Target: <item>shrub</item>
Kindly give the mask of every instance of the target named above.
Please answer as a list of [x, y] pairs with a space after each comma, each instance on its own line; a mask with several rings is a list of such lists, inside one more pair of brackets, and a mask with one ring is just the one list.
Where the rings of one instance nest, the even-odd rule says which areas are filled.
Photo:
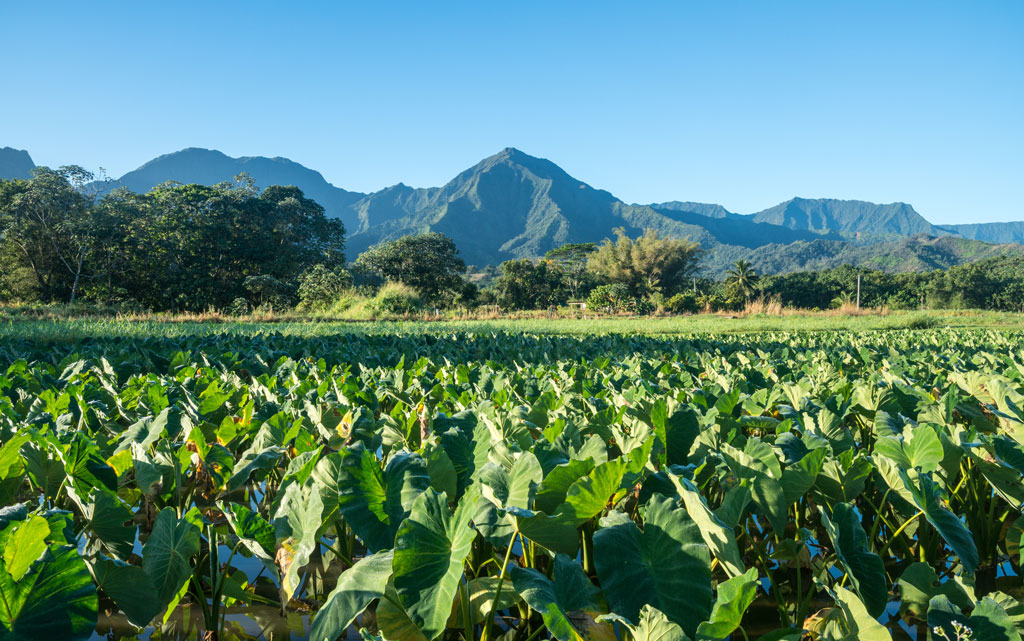
[[371, 307], [377, 312], [384, 315], [394, 315], [399, 316], [419, 312], [423, 307], [423, 301], [415, 289], [400, 283], [387, 283], [379, 289]]
[[301, 304], [306, 307], [317, 308], [323, 308], [330, 305], [341, 296], [344, 291], [352, 286], [352, 275], [342, 268], [332, 270], [323, 265], [318, 264], [311, 267], [299, 276], [298, 297]]
[[698, 311], [698, 305], [695, 295], [690, 291], [677, 294], [666, 301], [665, 306], [666, 311], [672, 314], [692, 314]]
[[632, 304], [633, 298], [628, 287], [621, 283], [614, 283], [599, 286], [592, 290], [587, 300], [587, 305], [588, 309], [611, 312], [624, 311]]

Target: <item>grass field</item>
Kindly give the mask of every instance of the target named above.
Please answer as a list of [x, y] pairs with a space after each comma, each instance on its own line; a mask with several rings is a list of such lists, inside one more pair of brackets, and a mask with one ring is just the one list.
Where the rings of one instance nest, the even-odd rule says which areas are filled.
[[275, 333], [290, 336], [324, 336], [349, 333], [361, 334], [467, 332], [516, 332], [544, 334], [577, 335], [612, 333], [654, 335], [732, 334], [761, 332], [870, 331], [913, 329], [973, 329], [1024, 330], [1024, 315], [998, 312], [964, 311], [911, 311], [880, 314], [845, 315], [832, 313], [733, 316], [711, 314], [663, 317], [538, 318], [481, 320], [395, 321], [304, 321], [284, 320], [271, 322], [247, 319], [192, 320], [188, 318], [163, 320], [99, 319], [40, 320], [12, 318], [0, 322], [0, 340], [30, 340], [70, 342], [98, 337], [198, 336], [224, 333], [249, 335]]

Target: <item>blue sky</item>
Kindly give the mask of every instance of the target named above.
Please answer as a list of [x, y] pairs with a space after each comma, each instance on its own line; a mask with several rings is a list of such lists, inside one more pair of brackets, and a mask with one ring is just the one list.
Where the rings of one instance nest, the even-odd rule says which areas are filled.
[[1024, 220], [1024, 1], [1001, 2], [464, 2], [287, 2], [144, 3], [0, 2], [0, 59], [4, 68], [0, 108], [0, 144], [29, 150], [38, 164], [76, 163], [117, 176], [160, 154], [191, 146], [217, 148], [231, 155], [283, 155], [318, 170], [337, 186], [366, 192], [399, 182], [432, 187], [508, 145], [552, 160], [578, 178], [630, 202], [693, 200], [720, 203], [735, 211], [750, 213], [795, 196], [910, 202], [933, 223]]

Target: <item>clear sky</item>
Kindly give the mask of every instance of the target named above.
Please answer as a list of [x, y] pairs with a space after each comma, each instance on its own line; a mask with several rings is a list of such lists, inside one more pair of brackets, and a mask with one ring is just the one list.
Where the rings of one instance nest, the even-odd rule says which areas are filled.
[[734, 211], [750, 213], [796, 196], [909, 202], [934, 223], [1024, 220], [1024, 2], [607, 2], [195, 2], [0, 2], [0, 145], [28, 149], [38, 165], [79, 164], [117, 176], [158, 155], [191, 146], [216, 148], [230, 155], [282, 155], [322, 172], [329, 181], [348, 190], [371, 191], [400, 181], [416, 186], [440, 186], [460, 171], [509, 145], [554, 161], [575, 177], [630, 202], [692, 200], [720, 203]]

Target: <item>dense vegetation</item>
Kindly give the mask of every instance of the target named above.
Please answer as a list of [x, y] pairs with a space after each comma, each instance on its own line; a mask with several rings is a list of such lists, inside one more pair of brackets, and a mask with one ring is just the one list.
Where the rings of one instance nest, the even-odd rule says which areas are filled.
[[[148, 638], [252, 638], [244, 617], [259, 619], [261, 629], [332, 641], [354, 624], [370, 639], [634, 639], [934, 639], [1019, 640], [1024, 627], [1019, 557], [1024, 493], [1024, 337], [1020, 333], [935, 331], [673, 338], [608, 335], [575, 338], [518, 334], [354, 334], [301, 337], [231, 334], [65, 342], [13, 338], [0, 343], [0, 639], [80, 639], [151, 626]], [[294, 613], [311, 610], [307, 628]]]
[[[790, 307], [820, 309], [855, 304], [858, 275], [861, 279], [860, 306], [899, 309], [934, 308], [972, 308], [1011, 311], [1024, 310], [1024, 255], [997, 255], [943, 269], [923, 269], [944, 263], [933, 255], [912, 272], [843, 267], [762, 276], [757, 265], [771, 259], [771, 245], [755, 261], [737, 260], [718, 281], [704, 277], [710, 253], [694, 242], [666, 236], [651, 228], [631, 238], [626, 228], [615, 228], [615, 240], [560, 245], [548, 251], [543, 259], [514, 259], [486, 269], [467, 268], [453, 239], [433, 231], [382, 241], [346, 264], [344, 225], [294, 187], [273, 186], [260, 191], [248, 176], [213, 186], [165, 183], [142, 195], [123, 189], [108, 191], [80, 167], [57, 169], [36, 168], [30, 180], [0, 181], [0, 300], [52, 303], [82, 301], [130, 309], [203, 311], [212, 308], [234, 313], [301, 306], [303, 310], [361, 317], [399, 316], [437, 309], [494, 305], [505, 311], [558, 308], [572, 301], [585, 301], [590, 310], [617, 313], [687, 313], [744, 309], [752, 300], [771, 300]], [[932, 241], [914, 240], [924, 257], [935, 246], [975, 242], [948, 237]], [[735, 224], [734, 214], [708, 220]]]

